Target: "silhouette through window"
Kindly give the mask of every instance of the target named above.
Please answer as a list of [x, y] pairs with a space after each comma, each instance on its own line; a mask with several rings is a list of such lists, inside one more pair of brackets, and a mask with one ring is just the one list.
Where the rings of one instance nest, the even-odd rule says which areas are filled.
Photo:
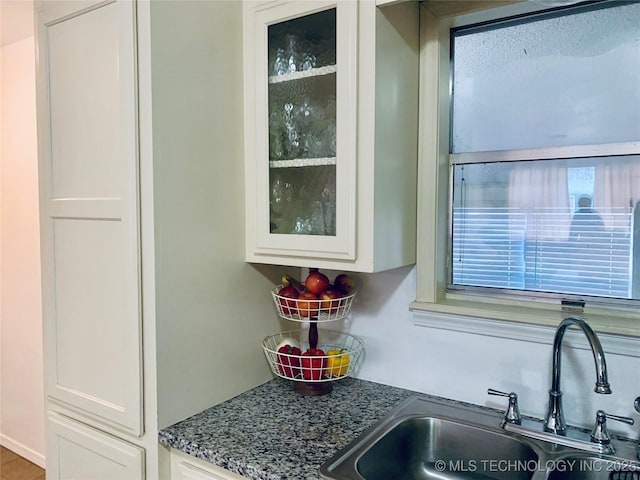
[[590, 196], [581, 196], [578, 202], [578, 208], [575, 212], [572, 221], [570, 231], [570, 238], [576, 240], [588, 240], [594, 237], [602, 236], [605, 232], [604, 224], [601, 217], [596, 210], [593, 209]]

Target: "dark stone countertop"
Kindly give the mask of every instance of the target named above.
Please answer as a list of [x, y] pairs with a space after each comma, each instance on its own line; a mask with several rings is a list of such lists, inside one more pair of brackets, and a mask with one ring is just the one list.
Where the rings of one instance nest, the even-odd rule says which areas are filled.
[[382, 417], [393, 407], [416, 392], [386, 385], [352, 378], [347, 378], [334, 382], [332, 393], [320, 396], [305, 396], [295, 393], [292, 382], [276, 378], [160, 431], [159, 436], [160, 443], [216, 465], [253, 480], [320, 480], [319, 466]]
[[[345, 378], [333, 383], [333, 392], [322, 396], [304, 396], [294, 392], [293, 382], [277, 378], [160, 431], [159, 443], [211, 463], [252, 480], [321, 480], [319, 469], [322, 464], [384, 416], [400, 402], [413, 395], [491, 412], [500, 416], [502, 412], [485, 406], [475, 405], [359, 379]], [[630, 442], [629, 451], [634, 451], [638, 440], [612, 435], [619, 442]], [[570, 427], [587, 436], [591, 430]], [[542, 424], [542, 420], [524, 416], [523, 418]]]

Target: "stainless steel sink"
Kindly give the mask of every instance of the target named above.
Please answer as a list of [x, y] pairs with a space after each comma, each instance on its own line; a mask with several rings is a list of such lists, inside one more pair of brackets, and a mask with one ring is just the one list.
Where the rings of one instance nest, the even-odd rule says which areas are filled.
[[538, 456], [533, 449], [526, 444], [503, 434], [465, 424], [439, 418], [427, 417], [410, 417], [394, 425], [356, 461], [356, 470], [365, 480], [385, 480], [396, 479], [401, 480], [455, 478], [478, 478], [529, 480], [534, 472], [524, 470], [513, 473], [504, 468], [502, 472], [497, 467], [499, 461], [510, 461], [537, 462]]
[[617, 445], [616, 457], [588, 454], [581, 450], [503, 430], [500, 426], [503, 417], [501, 413], [466, 404], [459, 404], [424, 396], [414, 396], [399, 404], [386, 416], [322, 465], [320, 471], [322, 478], [332, 480], [590, 480], [640, 480], [640, 462], [635, 461], [635, 443], [631, 441]]

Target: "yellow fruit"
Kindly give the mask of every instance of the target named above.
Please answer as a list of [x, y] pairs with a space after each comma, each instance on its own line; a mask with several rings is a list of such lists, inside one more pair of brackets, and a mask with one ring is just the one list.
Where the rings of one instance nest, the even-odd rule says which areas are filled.
[[338, 377], [346, 375], [348, 368], [350, 360], [349, 356], [344, 349], [339, 350], [335, 349], [333, 350], [329, 350], [326, 354], [328, 358], [327, 361], [327, 374], [331, 376]]

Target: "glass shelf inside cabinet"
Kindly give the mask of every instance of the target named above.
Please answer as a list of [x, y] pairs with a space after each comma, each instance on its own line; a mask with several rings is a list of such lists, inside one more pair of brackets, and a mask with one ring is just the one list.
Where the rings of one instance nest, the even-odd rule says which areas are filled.
[[337, 69], [336, 65], [329, 65], [321, 67], [314, 67], [304, 71], [299, 71], [269, 76], [269, 83], [271, 84], [280, 83], [298, 80], [310, 77], [329, 75], [337, 73]]
[[336, 7], [268, 26], [268, 56], [269, 68], [268, 91], [269, 178], [270, 186], [270, 234], [318, 235], [335, 236], [336, 167], [338, 160], [336, 149]]

